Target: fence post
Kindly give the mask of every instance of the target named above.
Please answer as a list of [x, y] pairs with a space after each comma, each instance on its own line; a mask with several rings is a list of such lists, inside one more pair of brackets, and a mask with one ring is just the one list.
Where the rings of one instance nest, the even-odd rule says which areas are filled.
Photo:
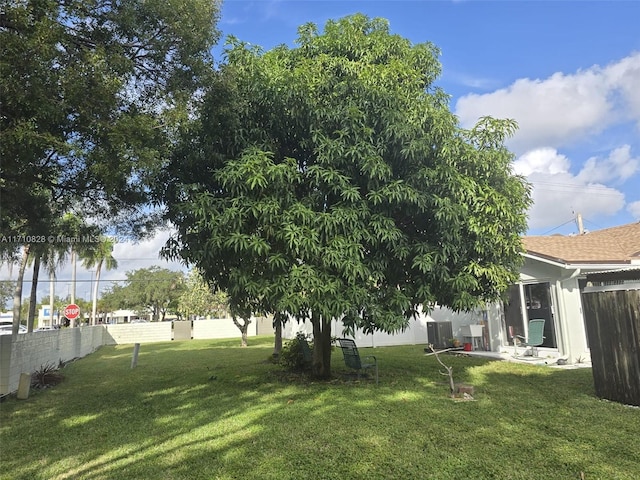
[[134, 346], [133, 355], [131, 365], [131, 369], [135, 368], [137, 365], [138, 356], [140, 347], [140, 343], [135, 343]]
[[17, 399], [27, 399], [29, 396], [31, 381], [31, 373], [21, 373], [19, 380], [19, 384], [17, 392]]

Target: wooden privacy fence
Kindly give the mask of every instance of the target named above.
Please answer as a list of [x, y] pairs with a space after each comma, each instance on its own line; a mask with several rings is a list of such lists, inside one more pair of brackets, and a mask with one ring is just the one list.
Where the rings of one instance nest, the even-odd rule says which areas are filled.
[[630, 405], [640, 406], [640, 282], [623, 284], [588, 287], [581, 293], [591, 356], [593, 374], [596, 393], [598, 397]]

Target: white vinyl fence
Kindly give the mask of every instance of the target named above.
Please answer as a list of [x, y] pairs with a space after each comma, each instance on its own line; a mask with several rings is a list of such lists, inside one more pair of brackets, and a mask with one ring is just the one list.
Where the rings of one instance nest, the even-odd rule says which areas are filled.
[[[463, 340], [464, 331], [463, 327], [480, 323], [483, 318], [482, 312], [457, 313], [445, 308], [438, 307], [428, 314], [422, 313], [415, 319], [410, 321], [408, 327], [404, 331], [393, 334], [378, 332], [366, 335], [360, 331], [356, 331], [356, 335], [352, 337], [359, 347], [375, 347], [401, 345], [409, 345], [426, 344], [434, 341], [428, 339], [427, 326], [428, 322], [451, 322], [452, 336]], [[293, 339], [299, 331], [311, 335], [313, 330], [310, 322], [298, 323], [293, 318], [283, 327], [283, 338]], [[343, 337], [343, 323], [339, 320], [333, 320], [332, 325], [332, 336]]]

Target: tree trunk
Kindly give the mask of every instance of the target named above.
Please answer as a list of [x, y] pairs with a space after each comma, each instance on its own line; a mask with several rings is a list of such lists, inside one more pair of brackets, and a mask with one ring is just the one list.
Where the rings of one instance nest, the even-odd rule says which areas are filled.
[[319, 379], [331, 379], [331, 321], [323, 318], [315, 312], [312, 312], [311, 321], [313, 327], [314, 343], [313, 359], [312, 372], [315, 377]]
[[103, 261], [99, 261], [96, 267], [96, 278], [93, 291], [93, 301], [91, 319], [91, 325], [96, 325], [97, 303], [98, 288], [99, 284], [101, 270], [102, 262]]
[[273, 323], [275, 332], [274, 348], [273, 355], [274, 358], [279, 358], [282, 350], [283, 343], [282, 336], [282, 332], [283, 322], [281, 318], [281, 314], [275, 314]]
[[50, 319], [49, 325], [53, 328], [54, 324], [53, 315], [54, 315], [55, 299], [55, 272], [53, 269], [49, 272], [50, 282], [50, 300], [49, 309], [50, 315], [49, 319]]
[[33, 274], [31, 287], [29, 308], [27, 322], [27, 329], [28, 333], [33, 332], [36, 308], [37, 306], [37, 287], [38, 281], [41, 262], [41, 257], [37, 253], [34, 259], [33, 270]]
[[241, 347], [247, 347], [248, 343], [248, 327], [251, 322], [251, 319], [242, 319], [244, 323], [240, 323], [235, 315], [231, 317], [234, 323], [241, 332]]
[[14, 290], [13, 311], [13, 316], [12, 335], [15, 336], [19, 333], [21, 307], [22, 305], [22, 290], [25, 271], [29, 254], [30, 246], [26, 244], [23, 248], [23, 252], [15, 288]]

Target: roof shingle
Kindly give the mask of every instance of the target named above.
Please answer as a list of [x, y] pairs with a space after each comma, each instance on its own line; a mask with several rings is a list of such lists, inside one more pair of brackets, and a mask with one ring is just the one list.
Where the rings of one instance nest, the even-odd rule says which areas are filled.
[[640, 262], [640, 221], [630, 224], [614, 227], [573, 236], [554, 235], [550, 236], [533, 236], [523, 237], [523, 244], [528, 253], [534, 255], [567, 264], [596, 264], [600, 263], [613, 264], [626, 264]]

